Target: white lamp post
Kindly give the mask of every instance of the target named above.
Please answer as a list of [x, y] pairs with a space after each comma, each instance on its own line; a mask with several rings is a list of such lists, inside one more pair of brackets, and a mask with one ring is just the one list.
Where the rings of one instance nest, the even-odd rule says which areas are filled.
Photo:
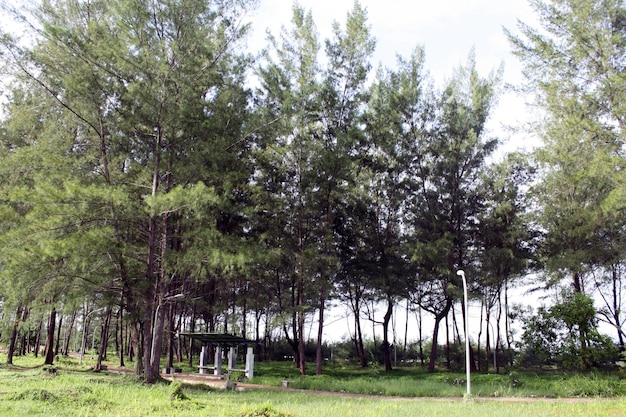
[[157, 329], [157, 325], [159, 312], [160, 307], [164, 304], [176, 299], [184, 298], [184, 294], [180, 293], [175, 295], [167, 296], [163, 297], [157, 306], [155, 313], [153, 325], [152, 337], [151, 346], [151, 355], [150, 359], [153, 364], [155, 363], [155, 341]]
[[462, 277], [464, 293], [464, 304], [465, 326], [465, 334], [466, 356], [466, 368], [467, 390], [467, 397], [471, 396], [470, 368], [470, 355], [469, 332], [468, 302], [468, 297], [467, 284], [465, 274], [463, 270], [458, 270], [456, 274]]

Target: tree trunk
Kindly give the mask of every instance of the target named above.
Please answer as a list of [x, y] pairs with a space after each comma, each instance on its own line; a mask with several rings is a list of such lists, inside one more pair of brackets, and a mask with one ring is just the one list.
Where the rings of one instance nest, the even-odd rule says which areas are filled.
[[322, 288], [320, 295], [319, 319], [318, 326], [317, 340], [316, 351], [316, 375], [321, 375], [323, 371], [323, 360], [322, 349], [323, 335], [324, 323], [325, 301], [325, 290]]
[[416, 313], [416, 317], [418, 325], [418, 337], [419, 353], [421, 366], [423, 367], [425, 364], [423, 348], [423, 331], [422, 314], [422, 310], [420, 306], [418, 304], [418, 310]]
[[143, 342], [142, 338], [143, 332], [143, 326], [140, 322], [136, 322], [132, 321], [130, 325], [130, 336], [131, 340], [130, 347], [134, 354], [136, 363], [135, 366], [135, 371], [137, 376], [141, 376], [144, 372], [143, 349]]
[[365, 351], [362, 330], [360, 318], [360, 314], [357, 313], [355, 316], [355, 322], [356, 338], [357, 350], [361, 367], [365, 369], [368, 365], [368, 359]]
[[96, 364], [95, 371], [100, 371], [102, 368], [102, 361], [106, 359], [106, 354], [108, 342], [108, 338], [111, 318], [112, 314], [112, 310], [111, 306], [108, 306], [106, 312], [101, 328], [101, 335], [100, 346], [99, 350]]
[[54, 356], [58, 356], [59, 352], [61, 336], [61, 332], [63, 320], [63, 315], [60, 315], [59, 320], [59, 322], [57, 332], [56, 341], [54, 351]]
[[64, 342], [63, 341], [62, 355], [67, 356], [69, 355], [71, 339], [77, 314], [77, 312], [74, 308], [70, 317], [70, 320], [67, 326], [67, 333], [66, 331]]
[[[41, 337], [42, 321], [39, 321], [35, 336], [35, 342], [33, 347], [34, 355], [37, 358], [39, 354], [39, 349], [41, 342]], [[30, 338], [28, 338], [28, 342], [30, 345]]]
[[167, 359], [166, 368], [173, 368], [174, 359], [174, 353], [175, 349], [174, 344], [175, 323], [174, 321], [175, 315], [175, 306], [172, 304], [170, 304], [168, 310], [167, 318], [168, 323], [167, 342]]
[[[479, 332], [477, 338], [477, 343], [478, 365], [478, 369], [483, 370], [482, 358], [481, 353], [481, 342], [483, 330], [483, 306], [486, 310], [486, 305], [485, 301], [486, 295], [481, 300], [481, 307], [480, 311]], [[485, 349], [487, 353], [486, 352], [487, 363], [485, 371], [488, 371], [489, 364], [488, 359], [488, 345], [489, 341], [488, 328], [487, 329], [487, 344]], [[488, 320], [486, 325], [488, 326]]]
[[45, 348], [45, 358], [44, 365], [53, 365], [54, 361], [54, 341], [56, 318], [56, 309], [57, 308], [53, 307], [49, 317], [48, 327], [47, 332], [47, 336]]
[[389, 325], [392, 316], [394, 303], [391, 297], [387, 295], [387, 309], [384, 316], [383, 323], [383, 350], [385, 366], [385, 370], [388, 371], [394, 370], [393, 369], [391, 358], [391, 346], [388, 339]]
[[619, 277], [618, 272], [616, 267], [612, 267], [612, 309], [613, 313], [614, 325], [617, 329], [618, 345], [622, 353], [625, 349], [624, 332], [622, 329], [622, 326], [620, 314], [621, 310], [620, 301], [618, 296], [619, 292]]
[[118, 318], [117, 322], [118, 332], [116, 338], [118, 345], [117, 350], [119, 353], [119, 367], [125, 367], [125, 360], [124, 358], [125, 354], [125, 350], [124, 319], [124, 308], [120, 306], [118, 313]]
[[19, 324], [23, 314], [22, 307], [19, 305], [16, 311], [15, 318], [12, 328], [11, 336], [8, 350], [7, 355], [7, 364], [12, 365], [13, 363], [13, 358], [16, 346], [17, 339], [19, 331]]
[[445, 355], [446, 361], [446, 368], [449, 369], [451, 368], [451, 362], [450, 343], [450, 336], [449, 334], [450, 330], [449, 321], [449, 316], [450, 315], [446, 314], [444, 321], [446, 333]]
[[[158, 318], [154, 318], [154, 311], [152, 314], [153, 319], [143, 322], [141, 328], [141, 336], [142, 340], [141, 346], [143, 354], [144, 378], [145, 382], [149, 384], [156, 383], [158, 375], [154, 371], [154, 367], [152, 351], [153, 347], [153, 326], [156, 326], [155, 321], [158, 321]], [[154, 356], [158, 356], [155, 352]]]
[[438, 338], [439, 328], [441, 320], [445, 318], [448, 314], [452, 305], [452, 301], [449, 297], [446, 301], [445, 307], [435, 317], [434, 327], [433, 332], [432, 345], [430, 354], [428, 372], [431, 373], [435, 372], [436, 366], [438, 342]]
[[300, 336], [297, 340], [298, 344], [298, 353], [297, 358], [298, 364], [298, 368], [301, 375], [306, 375], [306, 357], [305, 353], [304, 326], [304, 312], [300, 311], [298, 315], [298, 332]]
[[299, 337], [296, 339], [294, 339], [298, 341], [298, 353], [297, 357], [298, 363], [297, 363], [301, 376], [306, 374], [305, 342], [304, 335], [305, 335], [304, 326], [305, 319], [304, 304], [304, 285], [303, 281], [302, 272], [300, 272], [300, 276], [298, 278], [298, 300], [297, 325]]

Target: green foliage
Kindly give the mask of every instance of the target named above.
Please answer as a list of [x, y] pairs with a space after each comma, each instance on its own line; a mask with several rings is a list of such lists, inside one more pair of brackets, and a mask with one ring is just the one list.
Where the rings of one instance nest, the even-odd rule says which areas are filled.
[[[625, 138], [623, 124], [625, 119], [623, 67], [625, 63], [626, 33], [624, 29], [626, 10], [624, 3], [618, 0], [539, 0], [530, 2], [537, 14], [539, 27], [519, 23], [519, 36], [508, 32], [513, 49], [524, 64], [526, 80], [523, 89], [532, 93], [543, 112], [542, 119], [535, 123], [533, 131], [544, 143], [533, 155], [540, 169], [538, 181], [531, 189], [536, 221], [544, 233], [540, 254], [551, 285], [565, 278], [571, 280], [577, 291], [583, 291], [585, 280], [597, 270], [610, 271], [617, 267], [626, 252], [623, 243], [623, 207], [618, 202], [623, 194], [623, 175], [625, 162], [622, 151]], [[608, 305], [618, 317], [620, 306]], [[612, 324], [619, 326], [619, 318], [612, 317]]]
[[598, 333], [596, 313], [592, 299], [583, 294], [567, 291], [563, 292], [563, 300], [550, 308], [540, 307], [536, 314], [523, 318], [524, 330], [520, 344], [522, 351], [519, 363], [524, 366], [532, 365], [537, 366], [556, 364], [567, 369], [587, 369], [591, 367], [614, 363], [617, 358], [618, 351], [613, 341], [609, 338]]
[[169, 389], [170, 391], [169, 398], [173, 401], [181, 401], [188, 400], [188, 397], [184, 392], [182, 383], [178, 381], [173, 381], [170, 385]]

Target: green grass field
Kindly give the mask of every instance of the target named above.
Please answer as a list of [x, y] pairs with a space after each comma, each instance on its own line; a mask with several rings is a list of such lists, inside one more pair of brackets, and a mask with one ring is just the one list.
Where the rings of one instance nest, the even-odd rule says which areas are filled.
[[[626, 397], [612, 393], [602, 397], [567, 399], [526, 398], [517, 391], [516, 398], [497, 398], [481, 395], [473, 401], [463, 401], [462, 396], [465, 388], [449, 382], [457, 375], [446, 373], [429, 374], [413, 369], [395, 371], [388, 375], [375, 369], [361, 370], [348, 367], [329, 367], [327, 375], [320, 376], [297, 377], [289, 364], [278, 363], [258, 364], [256, 383], [279, 385], [287, 377], [294, 387], [343, 390], [345, 394], [328, 394], [310, 391], [292, 391], [256, 389], [240, 391], [225, 391], [166, 382], [149, 385], [143, 383], [133, 375], [92, 372], [87, 365], [80, 368], [72, 359], [63, 359], [53, 368], [40, 366], [42, 359], [15, 358], [15, 366], [0, 365], [0, 416], [191, 416], [258, 417], [305, 417], [328, 416], [364, 417], [375, 416], [460, 416], [464, 417], [479, 416], [626, 416]], [[574, 376], [570, 378], [555, 373], [541, 376], [529, 374], [520, 376], [520, 385], [536, 385], [536, 393], [553, 385], [558, 381], [565, 381], [569, 384], [593, 385], [595, 391], [602, 391], [606, 387], [625, 383], [619, 376], [607, 375]], [[437, 398], [417, 398], [346, 395], [350, 392], [367, 391], [378, 395], [381, 384], [394, 386], [387, 391], [398, 391], [404, 386], [407, 392], [424, 394], [422, 386], [429, 386], [428, 391]], [[475, 375], [476, 387], [487, 391], [501, 386], [510, 375]], [[6, 357], [0, 355], [0, 363], [6, 363]]]

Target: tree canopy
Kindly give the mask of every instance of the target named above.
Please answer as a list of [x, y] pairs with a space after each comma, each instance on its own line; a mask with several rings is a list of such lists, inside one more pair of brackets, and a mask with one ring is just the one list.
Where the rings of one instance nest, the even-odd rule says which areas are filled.
[[[362, 367], [380, 354], [387, 370], [393, 367], [392, 352], [398, 350], [395, 325], [401, 303], [419, 316], [419, 342], [422, 349], [422, 311], [431, 320], [429, 370], [453, 360], [449, 344], [473, 337], [459, 332], [457, 309], [464, 297], [457, 269], [469, 271], [471, 304], [480, 304], [478, 359], [472, 365], [481, 368], [481, 334], [486, 333], [485, 357], [492, 348], [514, 360], [508, 291], [531, 272], [542, 278], [533, 282], [544, 287], [570, 281], [574, 294], [524, 321], [528, 329], [556, 320], [579, 337], [566, 340], [585, 349], [597, 342], [597, 316], [617, 329], [618, 342], [623, 349], [624, 185], [623, 83], [626, 10], [618, 0], [532, 0], [541, 23], [539, 29], [520, 23], [519, 32], [507, 31], [513, 50], [524, 60], [527, 90], [534, 93], [543, 118], [534, 127], [543, 144], [534, 154], [500, 154], [500, 138], [485, 128], [502, 87], [502, 68], [481, 75], [473, 51], [441, 86], [427, 72], [424, 47], [375, 69], [371, 62], [376, 45], [365, 7], [358, 2], [326, 39], [321, 40], [310, 12], [294, 3], [291, 21], [277, 34], [268, 34], [266, 50], [254, 57], [244, 47], [249, 28], [245, 16], [255, 5], [253, 1], [143, 0], [53, 0], [9, 12], [26, 25], [31, 41], [22, 42], [10, 33], [0, 33], [0, 51], [8, 79], [0, 125], [0, 300], [11, 356], [32, 329], [47, 321], [45, 361], [53, 362], [55, 329], [65, 329], [67, 347], [74, 328], [86, 331], [92, 318], [101, 322], [99, 364], [113, 336], [122, 362], [127, 355], [149, 383], [158, 378], [162, 353], [167, 349], [169, 365], [184, 349], [175, 331], [225, 331], [261, 341], [266, 355], [283, 339], [301, 373], [307, 372], [307, 360], [315, 359], [317, 373], [322, 373], [328, 309], [344, 308], [351, 317], [350, 342]], [[367, 322], [381, 328], [382, 343], [369, 349], [363, 332]], [[559, 352], [526, 339], [526, 348], [554, 356]], [[194, 344], [185, 347], [191, 363]], [[597, 310], [591, 296], [603, 303]], [[446, 333], [444, 353], [440, 333]]]

